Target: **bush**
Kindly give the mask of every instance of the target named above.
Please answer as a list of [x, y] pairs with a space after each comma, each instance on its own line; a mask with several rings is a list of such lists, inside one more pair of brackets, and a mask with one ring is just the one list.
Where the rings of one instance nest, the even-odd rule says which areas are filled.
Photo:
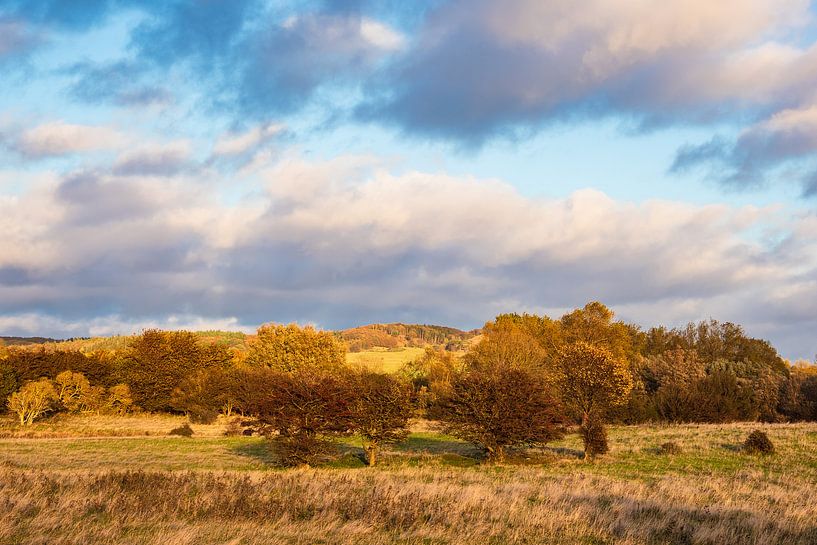
[[743, 451], [750, 454], [773, 454], [775, 450], [773, 444], [766, 434], [760, 430], [753, 430], [743, 444]]
[[190, 408], [188, 412], [188, 418], [192, 423], [201, 424], [212, 424], [217, 420], [218, 412], [209, 408], [201, 407]]
[[194, 433], [194, 432], [188, 423], [183, 424], [185, 425], [172, 429], [169, 433], [169, 435], [174, 436], [191, 437]]
[[593, 457], [605, 454], [609, 452], [609, 448], [606, 429], [601, 419], [591, 417], [582, 425], [580, 429], [585, 447], [585, 457]]
[[228, 437], [241, 436], [243, 431], [241, 424], [241, 420], [238, 418], [232, 418], [228, 423], [223, 434], [223, 435]]
[[318, 436], [301, 433], [290, 435], [279, 435], [269, 438], [269, 449], [275, 464], [284, 467], [292, 467], [302, 465], [315, 465], [330, 461], [337, 452], [337, 445]]
[[682, 454], [683, 450], [677, 443], [673, 442], [665, 442], [660, 446], [659, 451], [660, 454], [669, 455], [675, 455]]

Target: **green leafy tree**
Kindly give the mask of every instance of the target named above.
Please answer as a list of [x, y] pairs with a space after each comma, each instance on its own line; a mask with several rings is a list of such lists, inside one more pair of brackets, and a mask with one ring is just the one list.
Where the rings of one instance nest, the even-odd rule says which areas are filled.
[[256, 337], [250, 345], [246, 361], [248, 365], [268, 368], [285, 372], [292, 372], [302, 368], [340, 369], [345, 365], [346, 353], [346, 346], [330, 332], [317, 330], [309, 326], [301, 327], [296, 324], [283, 325], [267, 324], [258, 329]]
[[617, 357], [606, 347], [593, 345], [583, 341], [577, 341], [562, 350], [559, 360], [559, 378], [560, 390], [564, 401], [581, 418], [581, 431], [584, 443], [586, 457], [607, 453], [608, 448], [603, 428], [603, 422], [611, 410], [627, 402], [628, 395], [633, 386], [633, 377], [628, 364], [624, 359]]

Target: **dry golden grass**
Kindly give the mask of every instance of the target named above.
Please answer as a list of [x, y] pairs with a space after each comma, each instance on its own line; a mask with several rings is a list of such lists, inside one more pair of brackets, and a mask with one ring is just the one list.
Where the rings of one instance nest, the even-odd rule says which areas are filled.
[[[38, 421], [29, 426], [20, 426], [15, 418], [7, 415], [4, 417], [0, 415], [0, 438], [56, 438], [166, 436], [170, 430], [186, 423], [187, 417], [161, 414], [139, 414], [123, 416], [103, 415], [82, 415], [60, 414], [49, 419]], [[226, 426], [226, 419], [222, 418], [214, 425], [192, 425], [197, 436], [221, 436]]]
[[346, 356], [347, 363], [354, 366], [359, 366], [376, 372], [391, 373], [399, 371], [402, 366], [422, 356], [425, 351], [425, 348], [413, 347], [403, 347], [394, 349], [378, 348], [357, 352], [348, 352]]
[[[728, 425], [615, 427], [610, 431], [612, 453], [591, 464], [577, 459], [578, 441], [573, 435], [524, 465], [474, 466], [470, 447], [428, 430], [416, 433], [386, 456], [382, 467], [273, 470], [264, 463], [264, 446], [259, 438], [194, 437], [190, 439], [151, 436], [140, 438], [0, 439], [0, 544], [275, 544], [382, 544], [560, 543], [569, 544], [803, 544], [817, 544], [817, 424], [777, 425], [736, 424]], [[750, 456], [739, 452], [739, 444], [754, 427], [763, 427], [777, 447], [775, 456]], [[684, 451], [676, 455], [661, 455], [658, 447], [669, 440], [678, 443]]]

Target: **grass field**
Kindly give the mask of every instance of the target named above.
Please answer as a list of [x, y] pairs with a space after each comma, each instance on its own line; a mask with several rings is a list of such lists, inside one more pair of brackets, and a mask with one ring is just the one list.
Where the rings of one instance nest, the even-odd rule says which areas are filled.
[[378, 348], [364, 351], [347, 353], [347, 362], [353, 365], [361, 365], [373, 371], [391, 373], [398, 371], [404, 364], [414, 360], [423, 355], [425, 349], [418, 347], [406, 347], [394, 349]]
[[[812, 500], [817, 484], [817, 424], [761, 425], [778, 447], [775, 456], [754, 456], [741, 453], [739, 445], [755, 424], [615, 427], [610, 430], [612, 453], [590, 464], [579, 459], [579, 439], [572, 435], [540, 452], [529, 452], [514, 464], [483, 465], [475, 448], [425, 428], [414, 432], [405, 443], [389, 449], [378, 468], [362, 467], [359, 443], [351, 437], [339, 445], [345, 454], [328, 468], [282, 470], [271, 467], [263, 439], [256, 437], [222, 437], [222, 425], [194, 426], [194, 438], [167, 437], [166, 433], [184, 420], [174, 417], [66, 418], [23, 434], [9, 422], [3, 423], [0, 453], [0, 544], [57, 544], [102, 543], [122, 544], [389, 543], [417, 544], [516, 543], [621, 544], [817, 544], [817, 504]], [[673, 440], [683, 448], [682, 455], [660, 455], [659, 445]]]

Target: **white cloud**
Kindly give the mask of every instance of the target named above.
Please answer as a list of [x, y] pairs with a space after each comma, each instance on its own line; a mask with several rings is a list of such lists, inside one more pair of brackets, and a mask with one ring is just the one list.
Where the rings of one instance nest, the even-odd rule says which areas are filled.
[[393, 50], [401, 48], [405, 43], [405, 37], [391, 27], [381, 22], [368, 18], [362, 18], [360, 26], [360, 35], [367, 41], [376, 47], [386, 50]]
[[258, 147], [281, 133], [284, 129], [284, 125], [280, 124], [267, 124], [260, 125], [242, 133], [227, 133], [221, 136], [216, 142], [213, 148], [213, 154], [219, 156], [226, 156], [243, 154], [252, 151]]
[[[789, 356], [805, 356], [816, 347], [801, 320], [817, 314], [812, 295], [817, 278], [817, 224], [813, 213], [791, 219], [783, 209], [689, 204], [657, 200], [636, 203], [617, 200], [591, 189], [556, 199], [529, 199], [502, 180], [466, 178], [418, 172], [392, 175], [376, 157], [340, 157], [324, 162], [310, 162], [290, 156], [259, 173], [268, 192], [231, 205], [222, 204], [200, 186], [206, 179], [76, 175], [56, 185], [46, 182], [25, 194], [0, 198], [0, 230], [6, 234], [0, 258], [0, 316], [26, 316], [47, 304], [51, 317], [65, 323], [40, 322], [49, 331], [66, 331], [74, 321], [78, 331], [114, 332], [130, 323], [168, 325], [169, 316], [186, 316], [180, 325], [202, 327], [215, 315], [219, 327], [231, 326], [221, 316], [234, 316], [237, 324], [258, 324], [269, 320], [315, 322], [331, 327], [377, 320], [421, 320], [473, 327], [500, 311], [566, 309], [598, 298], [618, 308], [623, 316], [647, 324], [713, 317], [735, 320], [784, 343]], [[110, 318], [109, 307], [127, 319]]]
[[26, 156], [39, 157], [59, 156], [82, 152], [88, 152], [112, 150], [118, 149], [128, 141], [125, 135], [118, 131], [109, 127], [66, 123], [62, 121], [56, 121], [43, 124], [24, 131], [19, 135], [14, 144], [15, 149]]

